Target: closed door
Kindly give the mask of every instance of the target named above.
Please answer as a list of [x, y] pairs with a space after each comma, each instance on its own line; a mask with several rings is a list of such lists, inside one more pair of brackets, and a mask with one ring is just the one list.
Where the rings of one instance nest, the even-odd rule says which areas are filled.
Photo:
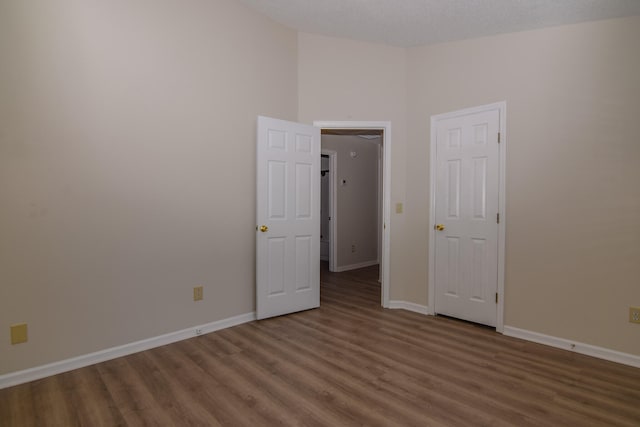
[[319, 307], [320, 195], [320, 129], [316, 127], [264, 117], [258, 117], [257, 152], [256, 302], [258, 319]]
[[498, 260], [499, 154], [499, 110], [493, 110], [461, 115], [439, 120], [436, 125], [436, 177], [435, 200], [435, 313], [446, 315], [496, 327], [497, 310]]

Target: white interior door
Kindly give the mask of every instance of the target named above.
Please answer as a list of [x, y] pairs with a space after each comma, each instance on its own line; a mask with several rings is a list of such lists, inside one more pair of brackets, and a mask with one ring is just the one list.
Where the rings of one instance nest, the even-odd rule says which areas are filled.
[[499, 110], [493, 110], [461, 115], [439, 120], [436, 125], [435, 251], [435, 312], [496, 327], [497, 311], [498, 269], [499, 158]]
[[320, 219], [320, 129], [316, 127], [259, 116], [258, 120], [257, 141], [257, 217], [256, 292], [257, 318], [260, 319], [318, 307], [320, 302], [319, 295]]

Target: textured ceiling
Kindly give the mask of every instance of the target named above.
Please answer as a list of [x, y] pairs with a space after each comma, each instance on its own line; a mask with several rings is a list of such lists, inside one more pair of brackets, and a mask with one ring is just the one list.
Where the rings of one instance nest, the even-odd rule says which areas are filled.
[[640, 15], [640, 0], [240, 0], [246, 4], [279, 22], [298, 31], [401, 46], [415, 46], [546, 27], [603, 19], [635, 15]]

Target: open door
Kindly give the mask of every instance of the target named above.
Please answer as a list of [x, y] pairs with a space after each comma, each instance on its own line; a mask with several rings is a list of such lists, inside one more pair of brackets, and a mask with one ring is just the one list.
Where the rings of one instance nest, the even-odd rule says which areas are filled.
[[312, 126], [259, 116], [257, 131], [257, 211], [256, 244], [256, 296], [257, 318], [261, 319], [318, 307], [320, 302], [319, 268], [320, 248], [320, 168], [321, 150], [320, 129]]

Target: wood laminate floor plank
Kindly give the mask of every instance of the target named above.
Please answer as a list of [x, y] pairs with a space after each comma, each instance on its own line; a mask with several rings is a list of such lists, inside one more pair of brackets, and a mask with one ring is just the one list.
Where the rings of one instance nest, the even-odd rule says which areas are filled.
[[626, 366], [497, 334], [493, 329], [449, 318], [426, 316], [402, 310], [381, 309], [378, 266], [340, 273], [328, 273], [325, 262], [321, 270], [321, 308], [249, 323], [18, 386], [0, 390], [0, 426], [272, 426], [483, 426], [640, 426], [640, 369]]

